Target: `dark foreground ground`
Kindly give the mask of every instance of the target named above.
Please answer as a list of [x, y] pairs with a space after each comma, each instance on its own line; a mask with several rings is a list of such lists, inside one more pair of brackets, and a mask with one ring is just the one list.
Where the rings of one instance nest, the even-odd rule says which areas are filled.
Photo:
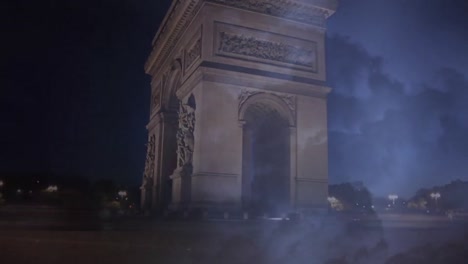
[[407, 215], [403, 216], [387, 215], [383, 217], [383, 229], [373, 222], [358, 221], [350, 223], [328, 216], [296, 221], [252, 220], [248, 221], [217, 221], [213, 220], [197, 221], [174, 221], [150, 220], [142, 217], [122, 220], [104, 221], [92, 214], [82, 211], [69, 212], [47, 207], [8, 207], [0, 209], [0, 263], [156, 263], [335, 263], [385, 263], [389, 257], [419, 245], [430, 243], [436, 246], [463, 239], [467, 230], [462, 221], [451, 222], [442, 217]]

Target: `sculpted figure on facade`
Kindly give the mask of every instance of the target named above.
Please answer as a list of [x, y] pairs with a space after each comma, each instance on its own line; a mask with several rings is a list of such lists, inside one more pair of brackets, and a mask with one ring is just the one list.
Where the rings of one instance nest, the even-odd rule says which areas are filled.
[[151, 188], [150, 181], [152, 184], [153, 173], [154, 175], [155, 157], [155, 135], [152, 135], [149, 140], [147, 146], [147, 154], [145, 163], [145, 167], [143, 181], [143, 186], [147, 188]]
[[177, 141], [178, 167], [181, 168], [188, 165], [192, 164], [193, 151], [194, 147], [194, 139], [195, 117], [195, 109], [192, 105], [188, 104], [183, 104], [181, 101], [179, 109], [179, 124], [177, 134]]
[[152, 188], [154, 183], [154, 179], [155, 157], [156, 146], [155, 145], [155, 135], [152, 135], [149, 140], [147, 144], [147, 152], [145, 164], [145, 169], [143, 175], [143, 179], [141, 189], [144, 195], [143, 200], [142, 209], [148, 210], [150, 207], [152, 192]]

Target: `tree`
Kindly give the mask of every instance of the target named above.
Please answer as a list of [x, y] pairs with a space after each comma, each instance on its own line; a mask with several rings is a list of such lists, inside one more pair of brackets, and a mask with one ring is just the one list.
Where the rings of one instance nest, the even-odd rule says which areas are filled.
[[352, 211], [369, 212], [373, 212], [372, 205], [372, 197], [370, 193], [366, 187], [364, 187], [362, 183], [341, 183], [343, 184], [331, 185], [329, 187], [329, 195], [339, 200], [343, 205], [344, 211]]

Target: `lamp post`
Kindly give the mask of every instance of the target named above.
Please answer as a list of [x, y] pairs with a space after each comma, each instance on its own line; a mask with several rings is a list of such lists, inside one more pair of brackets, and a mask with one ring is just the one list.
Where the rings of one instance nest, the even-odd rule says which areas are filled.
[[58, 189], [57, 185], [50, 185], [44, 190], [49, 193], [53, 193], [58, 191]]
[[122, 199], [127, 196], [127, 191], [123, 190], [119, 190], [121, 191], [118, 191], [118, 194], [120, 197]]
[[398, 195], [394, 194], [389, 194], [388, 197], [388, 199], [392, 201], [393, 205], [395, 205], [395, 200], [398, 199]]

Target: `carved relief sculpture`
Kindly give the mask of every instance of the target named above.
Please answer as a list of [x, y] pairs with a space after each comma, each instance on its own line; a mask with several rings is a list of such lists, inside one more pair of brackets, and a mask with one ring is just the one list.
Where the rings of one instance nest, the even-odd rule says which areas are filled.
[[161, 87], [159, 86], [153, 91], [151, 103], [151, 108], [153, 111], [159, 106], [161, 98]]
[[277, 94], [287, 105], [290, 110], [291, 110], [294, 115], [296, 111], [296, 97], [295, 95], [285, 94]]
[[154, 67], [154, 71], [159, 71], [162, 64], [154, 63], [157, 61], [165, 61], [170, 53], [169, 51], [180, 39], [184, 31], [189, 25], [202, 6], [203, 2], [209, 2], [237, 8], [268, 15], [285, 18], [303, 23], [309, 24], [324, 28], [326, 19], [331, 15], [336, 7], [336, 1], [324, 0], [318, 0], [314, 1], [322, 7], [308, 5], [299, 1], [257, 0], [189, 0], [185, 1], [175, 1], [166, 22], [161, 27], [153, 43], [156, 48], [152, 51], [149, 61], [145, 65], [148, 73]]
[[191, 166], [192, 162], [193, 153], [194, 145], [194, 138], [195, 116], [195, 108], [188, 104], [183, 104], [181, 101], [179, 109], [179, 125], [177, 133], [177, 145], [178, 163], [178, 167], [181, 168], [187, 166]]
[[147, 145], [147, 154], [145, 163], [145, 167], [143, 181], [143, 187], [150, 188], [151, 188], [153, 180], [154, 169], [155, 163], [155, 153], [156, 149], [155, 142], [155, 135], [152, 135], [149, 140], [148, 144]]
[[201, 38], [199, 38], [192, 47], [188, 49], [185, 53], [185, 61], [184, 70], [187, 70], [197, 59], [201, 57]]
[[247, 100], [247, 99], [256, 94], [262, 93], [260, 91], [244, 89], [242, 89], [239, 95], [239, 108], [240, 110], [242, 106]]
[[228, 33], [226, 32], [220, 32], [220, 44], [219, 49], [223, 52], [230, 53], [274, 61], [298, 65], [313, 68], [315, 67], [316, 55], [314, 49], [305, 49], [282, 43], [262, 40], [247, 36]]
[[[296, 110], [296, 97], [295, 95], [279, 93], [268, 92], [269, 94], [273, 94], [279, 98], [286, 104], [293, 115], [294, 116], [295, 116]], [[267, 93], [255, 90], [242, 89], [239, 95], [239, 107], [238, 105], [239, 110], [240, 110], [246, 101], [251, 97], [258, 94]]]

